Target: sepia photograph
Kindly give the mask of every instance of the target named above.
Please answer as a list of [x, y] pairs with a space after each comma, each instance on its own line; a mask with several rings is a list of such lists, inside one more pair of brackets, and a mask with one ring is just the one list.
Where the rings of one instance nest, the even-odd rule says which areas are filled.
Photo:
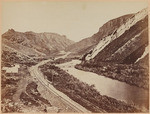
[[148, 0], [2, 0], [0, 1], [1, 47], [1, 113], [149, 113], [149, 33], [148, 24], [149, 20], [148, 15], [149, 9], [148, 4]]

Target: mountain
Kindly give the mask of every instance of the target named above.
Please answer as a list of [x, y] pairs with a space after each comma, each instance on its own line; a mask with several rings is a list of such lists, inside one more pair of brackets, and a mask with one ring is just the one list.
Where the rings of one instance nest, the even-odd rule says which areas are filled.
[[24, 32], [18, 32], [12, 29], [11, 29], [2, 35], [2, 42], [3, 46], [12, 48], [19, 51], [20, 52], [26, 55], [31, 56], [43, 56], [52, 54], [65, 49], [68, 46], [74, 43], [74, 42], [68, 39], [67, 39], [65, 35], [61, 35], [54, 33], [49, 33], [45, 32], [43, 33], [36, 33], [31, 31], [23, 33]]
[[[78, 69], [90, 72], [93, 72], [101, 76], [103, 76], [126, 83], [132, 85], [148, 90], [149, 88], [149, 59], [148, 38], [148, 9], [143, 9], [130, 17], [122, 24], [116, 29], [115, 28], [114, 32], [104, 37], [99, 40], [97, 45], [83, 56], [82, 58], [82, 62], [81, 63], [74, 66]], [[148, 108], [148, 104], [146, 107]]]
[[131, 16], [123, 23], [116, 29], [114, 29], [113, 33], [112, 33], [107, 36], [102, 37], [104, 38], [99, 39], [99, 43], [91, 50], [87, 53], [85, 55], [83, 59], [86, 60], [91, 60], [98, 63], [99, 61], [108, 62], [123, 63], [127, 64], [136, 63], [140, 60], [146, 58], [147, 55], [148, 57], [148, 13], [147, 9], [144, 9]]
[[82, 40], [67, 47], [65, 50], [68, 51], [72, 52], [74, 54], [78, 55], [82, 55], [89, 51], [91, 49], [95, 46], [96, 46], [99, 41], [105, 37], [111, 34], [119, 27], [126, 22], [127, 19], [133, 16], [133, 14], [129, 14], [127, 15], [126, 15], [119, 17], [115, 19], [113, 19], [104, 24], [102, 27], [100, 27], [98, 32], [90, 37], [86, 38]]

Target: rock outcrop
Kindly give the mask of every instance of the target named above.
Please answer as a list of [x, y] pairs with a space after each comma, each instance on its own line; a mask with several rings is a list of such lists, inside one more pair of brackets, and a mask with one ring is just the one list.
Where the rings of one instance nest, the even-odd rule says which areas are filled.
[[101, 27], [100, 26], [99, 31], [90, 37], [84, 39], [71, 45], [66, 48], [66, 51], [69, 51], [75, 54], [76, 55], [83, 55], [97, 45], [99, 41], [113, 33], [116, 29], [126, 22], [127, 19], [133, 16], [133, 14], [127, 14], [129, 15], [125, 15], [111, 20], [106, 23]]
[[[85, 61], [86, 60], [92, 60], [96, 62], [102, 61], [120, 63], [126, 63], [128, 64], [137, 62], [140, 57], [144, 58], [148, 53], [146, 52], [145, 52], [147, 46], [148, 46], [148, 16], [147, 9], [144, 9], [139, 12], [133, 15], [129, 18], [112, 33], [107, 36], [102, 38], [96, 46], [96, 47], [84, 56]], [[147, 53], [142, 56], [144, 52]]]

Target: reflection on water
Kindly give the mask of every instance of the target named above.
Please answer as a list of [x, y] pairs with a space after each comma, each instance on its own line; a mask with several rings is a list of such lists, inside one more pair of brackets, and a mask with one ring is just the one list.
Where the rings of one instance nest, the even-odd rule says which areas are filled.
[[147, 107], [148, 109], [148, 90], [145, 90], [141, 88], [134, 86], [132, 86], [123, 82], [122, 82], [115, 80], [102, 76], [96, 74], [91, 72], [88, 72], [80, 70], [74, 68], [75, 65], [80, 63], [80, 61], [78, 60], [73, 60], [73, 61], [57, 65], [58, 66], [69, 73], [70, 74], [79, 79], [80, 81], [88, 83], [90, 85], [94, 84], [96, 89], [100, 92], [101, 95], [106, 95], [110, 97], [114, 98], [118, 100], [125, 101], [127, 103], [133, 103], [141, 107]]

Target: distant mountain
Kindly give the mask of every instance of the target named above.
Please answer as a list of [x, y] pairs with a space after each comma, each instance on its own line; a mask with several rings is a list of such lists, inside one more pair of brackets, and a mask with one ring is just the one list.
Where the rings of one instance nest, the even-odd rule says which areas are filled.
[[[86, 60], [91, 60], [98, 63], [100, 61], [108, 62], [123, 63], [128, 64], [133, 63], [137, 63], [148, 56], [148, 14], [147, 9], [144, 9], [139, 12], [131, 16], [125, 21], [117, 27], [116, 27], [117, 29], [114, 28], [113, 32], [107, 36], [108, 35], [103, 36], [100, 40], [99, 38], [99, 42], [94, 49], [93, 49], [87, 53], [85, 55], [83, 59]], [[109, 31], [109, 27], [105, 29], [108, 29]]]
[[126, 20], [133, 16], [133, 14], [129, 14], [127, 15], [126, 15], [119, 17], [115, 19], [113, 19], [104, 24], [102, 27], [100, 27], [98, 32], [92, 36], [84, 39], [67, 47], [67, 48], [64, 50], [69, 51], [76, 55], [82, 55], [89, 51], [90, 50], [97, 45], [100, 40], [107, 36], [108, 36], [113, 33], [116, 29], [126, 22]]
[[26, 54], [24, 55], [33, 56], [40, 56], [49, 55], [65, 49], [68, 46], [74, 43], [74, 42], [68, 39], [67, 39], [65, 35], [61, 35], [54, 33], [45, 33], [47, 32], [42, 33], [28, 32], [22, 33], [24, 32], [18, 32], [12, 29], [11, 29], [7, 31], [7, 32], [2, 35], [2, 43], [6, 46], [14, 49], [19, 51], [20, 52]]

